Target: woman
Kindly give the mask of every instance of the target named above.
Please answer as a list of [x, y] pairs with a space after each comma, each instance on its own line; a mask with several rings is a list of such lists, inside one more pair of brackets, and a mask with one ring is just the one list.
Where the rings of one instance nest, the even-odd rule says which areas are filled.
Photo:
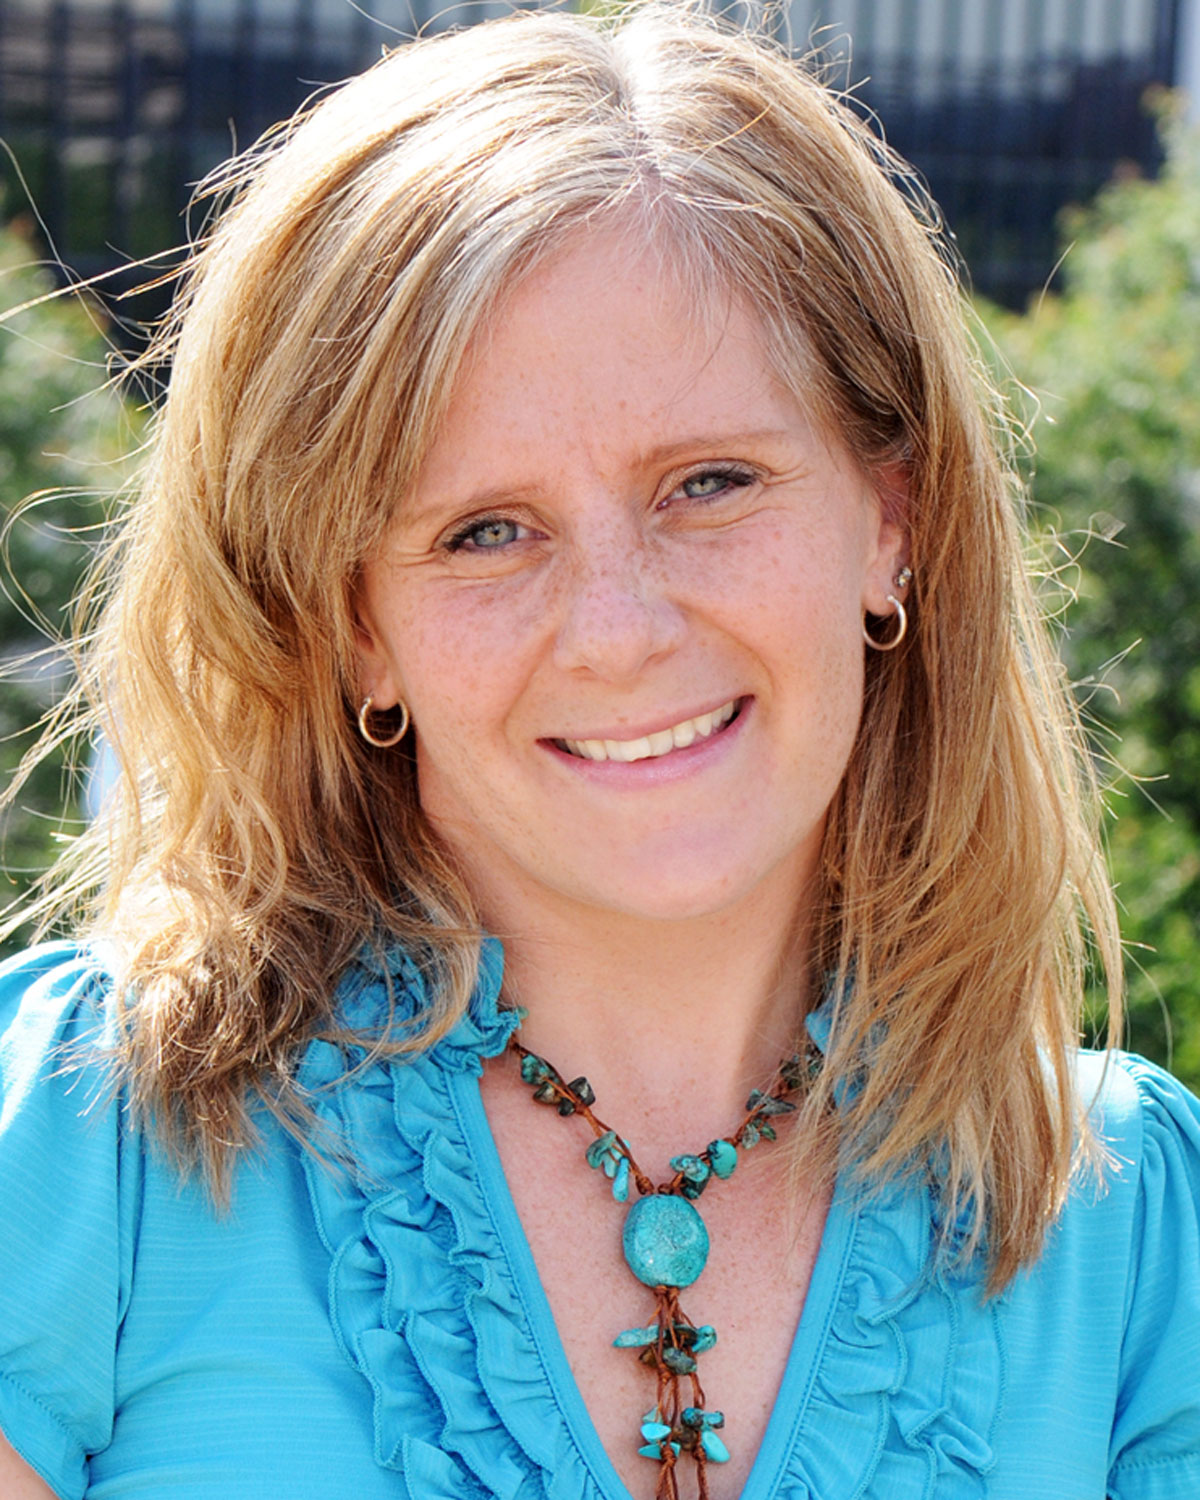
[[771, 50], [669, 10], [615, 24], [528, 16], [402, 49], [231, 170], [232, 203], [200, 252], [161, 349], [173, 366], [145, 483], [125, 522], [87, 679], [124, 767], [116, 798], [65, 887], [101, 889], [86, 945], [39, 949], [5, 971], [3, 1183], [13, 1222], [0, 1252], [5, 1493], [17, 1496], [452, 1496], [1175, 1497], [1200, 1492], [1200, 1112], [1153, 1066], [1075, 1053], [1085, 917], [1098, 953], [1115, 957], [1085, 759], [1022, 572], [1011, 482], [965, 339], [957, 294], [913, 186], [832, 96]]

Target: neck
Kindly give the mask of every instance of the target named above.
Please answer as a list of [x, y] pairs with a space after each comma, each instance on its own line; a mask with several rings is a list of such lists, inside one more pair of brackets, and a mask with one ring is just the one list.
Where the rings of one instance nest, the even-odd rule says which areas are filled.
[[783, 1058], [795, 1049], [808, 1005], [806, 929], [796, 921], [796, 902], [761, 893], [756, 900], [697, 921], [647, 922], [618, 913], [544, 908], [507, 913], [504, 902], [489, 902], [484, 914], [490, 929], [505, 941], [507, 995], [528, 1012], [520, 1040], [569, 1077], [585, 1073], [601, 1099], [605, 1117], [655, 1150], [679, 1151], [681, 1139], [700, 1141], [728, 1132], [742, 1113], [749, 1088], [769, 1084]]

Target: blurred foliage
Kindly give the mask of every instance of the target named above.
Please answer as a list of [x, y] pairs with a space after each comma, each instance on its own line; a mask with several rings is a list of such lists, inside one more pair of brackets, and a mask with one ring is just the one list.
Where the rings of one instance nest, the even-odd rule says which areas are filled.
[[1058, 529], [1061, 549], [1056, 581], [1078, 597], [1068, 607], [1063, 647], [1110, 783], [1109, 843], [1128, 947], [1129, 1045], [1170, 1065], [1194, 1086], [1200, 1085], [1200, 136], [1172, 117], [1170, 99], [1164, 106], [1165, 166], [1158, 179], [1117, 181], [1089, 209], [1072, 211], [1064, 225], [1068, 242], [1062, 295], [1044, 295], [1021, 317], [988, 310], [986, 320], [1016, 378], [1028, 386], [1036, 457], [1032, 463], [1033, 525]]
[[[79, 295], [61, 295], [39, 302], [56, 287], [51, 274], [40, 265], [28, 228], [19, 220], [0, 231], [0, 517], [4, 525], [4, 556], [0, 571], [0, 776], [5, 787], [22, 756], [36, 740], [36, 726], [71, 681], [71, 662], [59, 643], [70, 631], [70, 603], [101, 539], [107, 499], [121, 484], [124, 456], [136, 446], [137, 415], [107, 383], [107, 347], [101, 315]], [[0, 821], [0, 906], [7, 906], [54, 857], [60, 838], [69, 835], [79, 815], [78, 781], [59, 754], [40, 764]], [[6, 950], [21, 944], [23, 932], [5, 944]]]

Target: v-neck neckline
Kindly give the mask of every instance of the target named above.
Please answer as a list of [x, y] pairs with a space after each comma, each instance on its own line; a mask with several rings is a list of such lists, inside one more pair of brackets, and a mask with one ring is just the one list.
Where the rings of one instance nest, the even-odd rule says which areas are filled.
[[[603, 1445], [574, 1377], [523, 1225], [506, 1178], [476, 1074], [465, 1072], [448, 1076], [451, 1098], [478, 1175], [481, 1197], [504, 1252], [556, 1406], [576, 1448], [604, 1500], [631, 1500], [630, 1494]], [[792, 1453], [826, 1342], [854, 1238], [856, 1219], [844, 1198], [840, 1177], [834, 1188], [805, 1298], [778, 1391], [759, 1448], [741, 1494], [741, 1500], [769, 1500]]]

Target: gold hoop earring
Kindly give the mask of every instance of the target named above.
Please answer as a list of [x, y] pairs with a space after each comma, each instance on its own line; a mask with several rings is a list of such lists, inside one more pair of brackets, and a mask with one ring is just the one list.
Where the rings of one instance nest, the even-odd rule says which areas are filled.
[[401, 713], [400, 725], [389, 738], [378, 738], [370, 730], [367, 717], [373, 705], [373, 695], [369, 693], [358, 710], [357, 720], [359, 731], [364, 741], [376, 748], [391, 748], [400, 742], [407, 733], [410, 726], [410, 713], [407, 705], [403, 700], [399, 700], [397, 705]]
[[904, 606], [898, 598], [890, 594], [886, 598], [893, 606], [899, 622], [897, 632], [890, 641], [880, 642], [871, 636], [864, 621], [862, 628], [863, 638], [868, 646], [879, 652], [889, 652], [897, 648], [906, 636], [908, 625], [908, 617]]

